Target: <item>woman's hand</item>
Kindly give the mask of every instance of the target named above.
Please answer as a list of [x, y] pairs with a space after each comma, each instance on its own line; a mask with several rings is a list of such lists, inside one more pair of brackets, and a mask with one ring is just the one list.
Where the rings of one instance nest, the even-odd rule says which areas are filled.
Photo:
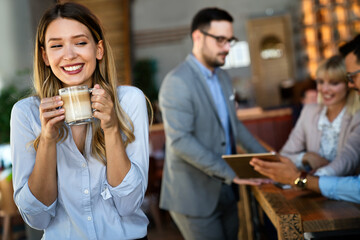
[[42, 99], [39, 107], [41, 124], [42, 125], [41, 138], [45, 139], [48, 141], [56, 141], [59, 135], [59, 128], [65, 117], [65, 113], [64, 115], [65, 110], [62, 108], [58, 109], [63, 105], [63, 101], [61, 101], [61, 97], [59, 96], [54, 96], [54, 97]]
[[236, 176], [233, 180], [233, 182], [239, 185], [253, 185], [257, 186], [263, 184], [271, 183], [274, 182], [270, 179], [260, 178], [248, 178], [246, 179], [242, 178], [242, 179]]
[[279, 156], [280, 160], [279, 162], [272, 162], [266, 161], [256, 158], [252, 158], [251, 162], [250, 160], [250, 165], [252, 165], [256, 171], [272, 179], [277, 182], [279, 182], [285, 184], [294, 184], [295, 179], [299, 176], [300, 172], [293, 163], [289, 159], [282, 156]]
[[93, 89], [91, 99], [92, 104], [92, 108], [95, 110], [93, 114], [94, 117], [99, 119], [101, 122], [101, 128], [102, 128], [105, 133], [105, 131], [114, 129], [119, 126], [118, 125], [118, 124], [114, 107], [114, 104], [110, 96], [105, 90], [101, 88], [99, 84], [96, 84]]
[[307, 152], [303, 157], [302, 162], [304, 166], [307, 165], [309, 165], [313, 171], [315, 171], [319, 168], [328, 164], [329, 164], [329, 161], [326, 159], [322, 157], [318, 154], [313, 152]]

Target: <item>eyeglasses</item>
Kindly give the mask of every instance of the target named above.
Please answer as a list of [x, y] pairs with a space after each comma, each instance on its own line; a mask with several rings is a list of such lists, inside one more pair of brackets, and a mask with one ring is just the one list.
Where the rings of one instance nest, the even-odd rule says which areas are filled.
[[211, 37], [215, 39], [218, 45], [222, 47], [225, 46], [226, 43], [229, 43], [230, 47], [234, 46], [234, 44], [239, 40], [235, 37], [227, 38], [223, 36], [216, 36], [204, 31], [200, 29], [200, 32], [206, 36], [207, 36]]
[[347, 77], [348, 82], [354, 84], [354, 81], [353, 77], [357, 75], [356, 74], [360, 73], [360, 70], [356, 70], [358, 71], [351, 72], [346, 74], [346, 79]]

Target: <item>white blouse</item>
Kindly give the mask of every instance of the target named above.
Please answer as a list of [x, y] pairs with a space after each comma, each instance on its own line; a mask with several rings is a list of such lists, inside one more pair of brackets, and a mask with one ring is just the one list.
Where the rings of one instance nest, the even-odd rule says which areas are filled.
[[[320, 146], [318, 154], [331, 162], [336, 158], [337, 152], [337, 147], [340, 133], [341, 129], [341, 123], [346, 111], [346, 106], [342, 110], [334, 120], [333, 123], [329, 121], [326, 115], [327, 107], [324, 107], [321, 112], [319, 117], [318, 126], [319, 131], [321, 131], [321, 135]], [[317, 170], [314, 175], [318, 176], [329, 175], [334, 175], [334, 172], [332, 168], [324, 166], [318, 169]], [[307, 170], [305, 166], [302, 163], [302, 159], [306, 152], [303, 152], [298, 155], [296, 159], [295, 164], [299, 169], [303, 169]]]

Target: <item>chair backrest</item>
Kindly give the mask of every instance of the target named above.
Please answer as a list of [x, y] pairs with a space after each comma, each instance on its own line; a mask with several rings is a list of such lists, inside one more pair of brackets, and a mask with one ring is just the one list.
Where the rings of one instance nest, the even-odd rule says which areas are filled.
[[12, 181], [7, 178], [3, 178], [5, 179], [0, 180], [0, 191], [1, 195], [0, 200], [0, 209], [3, 215], [4, 214], [10, 214], [10, 215], [18, 213], [18, 211], [17, 207], [14, 202], [13, 197], [13, 188]]

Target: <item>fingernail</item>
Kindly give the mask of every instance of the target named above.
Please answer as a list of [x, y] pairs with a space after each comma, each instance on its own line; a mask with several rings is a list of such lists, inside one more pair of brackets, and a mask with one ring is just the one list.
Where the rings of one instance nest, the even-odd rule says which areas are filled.
[[61, 100], [61, 97], [60, 96], [56, 96], [55, 99], [56, 101]]

